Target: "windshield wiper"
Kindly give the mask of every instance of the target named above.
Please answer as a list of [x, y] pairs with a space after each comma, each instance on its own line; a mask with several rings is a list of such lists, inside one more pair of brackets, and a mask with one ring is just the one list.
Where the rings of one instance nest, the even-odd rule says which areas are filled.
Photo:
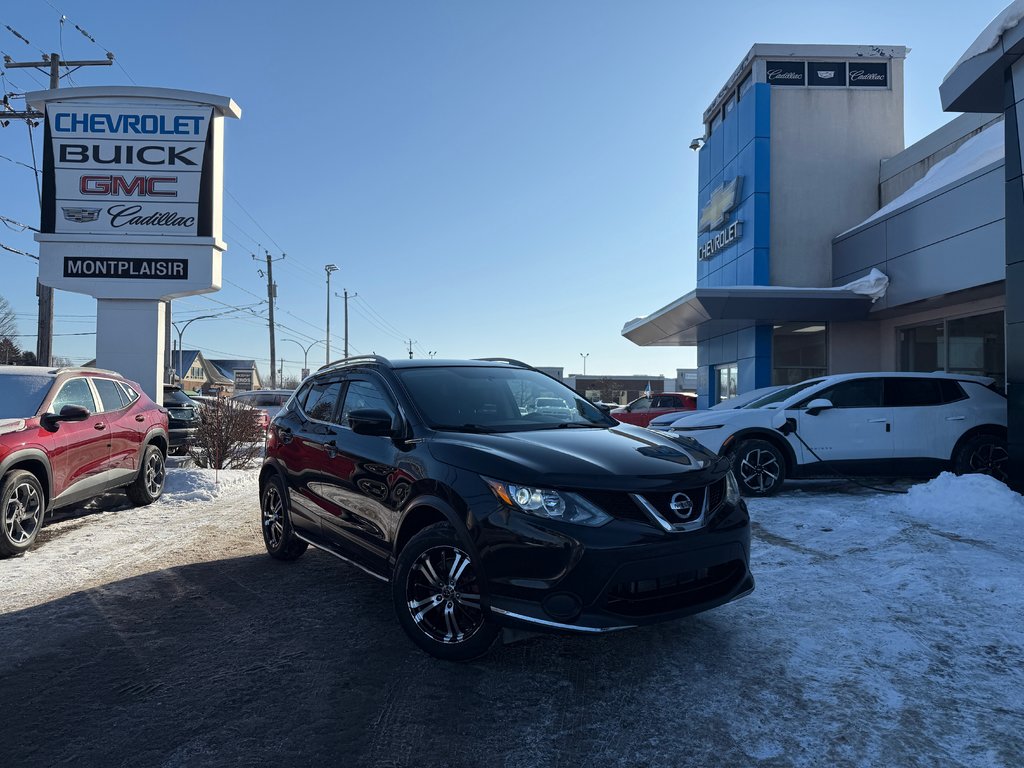
[[448, 431], [483, 434], [499, 431], [495, 428], [471, 423], [467, 423], [462, 425], [433, 425], [433, 429], [440, 431]]

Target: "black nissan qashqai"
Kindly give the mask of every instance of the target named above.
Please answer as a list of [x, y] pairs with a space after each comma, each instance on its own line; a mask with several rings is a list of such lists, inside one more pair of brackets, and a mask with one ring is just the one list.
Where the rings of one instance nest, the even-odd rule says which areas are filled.
[[[260, 481], [261, 521], [266, 548], [275, 559], [294, 560], [312, 544], [389, 583], [399, 621], [416, 645], [439, 658], [465, 661], [485, 653], [502, 628], [601, 633], [683, 616], [715, 607], [751, 592], [755, 584], [749, 569], [750, 519], [727, 460], [716, 456], [689, 438], [674, 438], [618, 422], [550, 376], [514, 360], [393, 360], [368, 355], [327, 365], [304, 382], [271, 424]], [[536, 406], [552, 398], [566, 403], [564, 410]]]

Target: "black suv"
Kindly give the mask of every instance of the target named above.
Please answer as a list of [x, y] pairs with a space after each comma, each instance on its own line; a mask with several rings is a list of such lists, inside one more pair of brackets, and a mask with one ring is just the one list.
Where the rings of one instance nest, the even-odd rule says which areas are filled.
[[[689, 438], [674, 438], [618, 422], [551, 377], [517, 361], [501, 359], [463, 361], [394, 360], [369, 355], [329, 364], [304, 382], [272, 423], [260, 478], [261, 522], [267, 551], [277, 559], [294, 560], [312, 544], [389, 583], [400, 623], [415, 643], [440, 659], [467, 660], [485, 653], [502, 628], [601, 633], [683, 616], [724, 604], [754, 590], [749, 564], [750, 523], [728, 463]], [[530, 407], [541, 398], [559, 398], [572, 406], [564, 414], [549, 413]]]

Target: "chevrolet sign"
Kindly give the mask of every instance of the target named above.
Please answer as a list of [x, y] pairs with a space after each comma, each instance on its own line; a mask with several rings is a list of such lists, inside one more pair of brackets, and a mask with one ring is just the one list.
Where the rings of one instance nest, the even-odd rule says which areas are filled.
[[735, 208], [740, 199], [739, 194], [742, 181], [742, 176], [736, 176], [731, 181], [724, 183], [713, 191], [709, 201], [701, 211], [698, 231], [702, 233], [721, 227], [728, 220], [730, 212]]
[[721, 251], [739, 239], [741, 235], [741, 222], [735, 220], [723, 230], [714, 234], [705, 244], [699, 247], [698, 252], [698, 256], [699, 260], [709, 260]]

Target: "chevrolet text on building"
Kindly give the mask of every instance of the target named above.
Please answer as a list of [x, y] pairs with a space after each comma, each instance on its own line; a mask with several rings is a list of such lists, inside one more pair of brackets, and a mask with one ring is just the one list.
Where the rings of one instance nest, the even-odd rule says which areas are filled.
[[197, 92], [137, 87], [89, 87], [26, 93], [27, 104], [45, 113], [44, 158], [40, 231], [36, 236], [40, 250], [40, 282], [49, 286], [97, 297], [97, 365], [119, 371], [138, 382], [159, 403], [162, 398], [165, 311], [163, 300], [220, 290], [221, 260], [226, 247], [221, 238], [224, 117], [240, 118], [240, 108], [230, 98]]

